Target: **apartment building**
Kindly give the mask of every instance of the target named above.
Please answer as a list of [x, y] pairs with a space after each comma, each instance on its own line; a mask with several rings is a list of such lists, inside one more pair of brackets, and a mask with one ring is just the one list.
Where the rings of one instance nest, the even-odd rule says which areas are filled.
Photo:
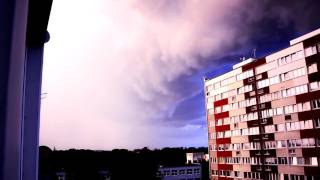
[[157, 178], [163, 180], [201, 180], [202, 178], [202, 168], [201, 164], [190, 164], [188, 165], [172, 167], [160, 167], [157, 174]]
[[191, 153], [186, 153], [186, 157], [187, 161], [186, 164], [191, 164], [205, 162], [205, 161], [207, 162], [209, 158], [207, 153], [206, 155], [204, 152], [195, 152]]
[[290, 41], [289, 47], [259, 59], [247, 59], [233, 66], [233, 70], [214, 78], [205, 80], [205, 88], [210, 164], [210, 176], [211, 180], [221, 179], [225, 180], [232, 179], [259, 179], [282, 180], [320, 180], [319, 156], [320, 158], [320, 71], [320, 29], [319, 29]]

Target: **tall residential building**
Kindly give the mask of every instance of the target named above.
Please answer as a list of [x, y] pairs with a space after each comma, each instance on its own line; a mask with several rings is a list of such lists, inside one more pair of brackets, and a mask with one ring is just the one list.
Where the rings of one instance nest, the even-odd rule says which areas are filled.
[[289, 47], [259, 59], [247, 59], [233, 66], [233, 70], [212, 79], [205, 79], [206, 108], [207, 114], [210, 167], [210, 176], [212, 180], [219, 179], [257, 179], [280, 180], [320, 180], [320, 174], [320, 88], [320, 28], [291, 41]]

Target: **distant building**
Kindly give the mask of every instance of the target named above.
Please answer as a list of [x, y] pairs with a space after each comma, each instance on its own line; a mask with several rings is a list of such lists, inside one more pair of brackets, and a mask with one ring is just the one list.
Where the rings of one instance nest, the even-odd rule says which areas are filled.
[[66, 173], [62, 171], [56, 173], [57, 179], [58, 180], [66, 180]]
[[107, 170], [102, 170], [98, 172], [99, 178], [99, 180], [111, 180], [111, 176], [109, 171]]
[[157, 177], [162, 180], [202, 180], [202, 177], [201, 172], [202, 172], [200, 164], [194, 164], [190, 165], [181, 166], [173, 167], [160, 167], [157, 174]]
[[186, 156], [187, 160], [187, 164], [200, 163], [204, 161], [207, 161], [208, 159], [208, 154], [206, 154], [203, 152], [197, 152], [193, 153], [187, 153]]
[[206, 109], [209, 135], [210, 179], [214, 180], [225, 179], [259, 179], [282, 180], [320, 180], [320, 174], [319, 160], [320, 154], [320, 38], [320, 29], [312, 32], [290, 41], [290, 46], [282, 50], [258, 59], [247, 59], [233, 66], [233, 70], [212, 79], [205, 79]]
[[204, 180], [208, 179], [208, 164], [207, 160], [208, 154], [206, 154], [202, 152], [196, 152], [194, 153], [186, 153], [186, 157], [187, 161], [185, 165], [180, 166], [164, 167], [161, 166], [158, 170], [157, 174], [157, 178], [163, 180]]

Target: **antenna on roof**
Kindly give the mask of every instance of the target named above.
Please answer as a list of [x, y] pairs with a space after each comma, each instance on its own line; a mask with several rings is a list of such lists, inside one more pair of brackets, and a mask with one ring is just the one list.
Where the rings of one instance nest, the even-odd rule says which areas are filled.
[[253, 58], [256, 58], [256, 49], [255, 47], [252, 51], [253, 55]]

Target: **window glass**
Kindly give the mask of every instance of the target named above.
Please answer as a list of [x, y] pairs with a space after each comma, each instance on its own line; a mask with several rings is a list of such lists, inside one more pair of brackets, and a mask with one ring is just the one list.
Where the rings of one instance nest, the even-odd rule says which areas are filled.
[[308, 74], [314, 73], [318, 71], [317, 68], [317, 63], [314, 63], [308, 66]]

